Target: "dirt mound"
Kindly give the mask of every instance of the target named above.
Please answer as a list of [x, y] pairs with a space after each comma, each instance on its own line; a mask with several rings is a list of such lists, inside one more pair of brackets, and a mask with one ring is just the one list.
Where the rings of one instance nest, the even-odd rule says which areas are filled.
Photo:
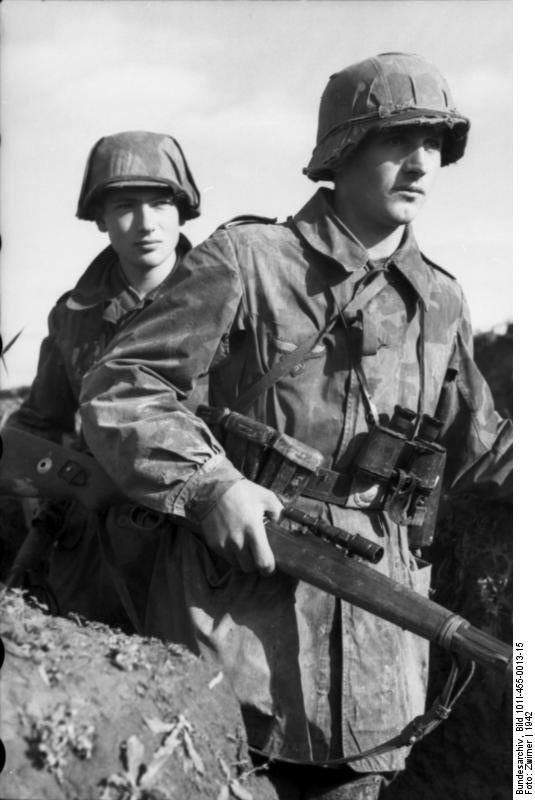
[[0, 632], [5, 648], [5, 661], [1, 673], [2, 714], [1, 733], [8, 761], [0, 779], [0, 796], [6, 800], [224, 800], [231, 797], [246, 800], [273, 800], [276, 796], [265, 776], [251, 772], [238, 706], [216, 664], [196, 657], [179, 646], [127, 635], [95, 623], [78, 624], [74, 621], [47, 616], [24, 603], [19, 593], [10, 593], [0, 601]]

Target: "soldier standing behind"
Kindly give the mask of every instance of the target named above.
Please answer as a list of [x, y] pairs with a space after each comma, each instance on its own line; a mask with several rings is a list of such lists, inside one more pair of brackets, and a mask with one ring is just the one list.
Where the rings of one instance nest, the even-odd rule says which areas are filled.
[[333, 180], [334, 189], [321, 188], [297, 214], [281, 224], [228, 224], [191, 252], [162, 295], [139, 316], [134, 329], [121, 332], [104, 358], [86, 377], [82, 398], [83, 427], [93, 450], [122, 489], [154, 509], [195, 519], [203, 532], [199, 539], [184, 531], [162, 539], [157, 596], [149, 598], [150, 632], [216, 651], [241, 702], [250, 745], [286, 773], [285, 799], [372, 800], [404, 765], [408, 747], [360, 755], [397, 735], [424, 708], [429, 647], [416, 636], [276, 570], [263, 520], [280, 515], [281, 501], [269, 487], [254, 484], [242, 458], [239, 470], [206, 425], [185, 405], [199, 377], [210, 372], [211, 403], [240, 411], [323, 452], [326, 466], [297, 501], [302, 510], [383, 545], [384, 557], [374, 568], [426, 595], [431, 569], [419, 557], [422, 519], [408, 512], [398, 488], [363, 471], [366, 452], [382, 469], [382, 453], [369, 452], [372, 444], [402, 406], [412, 425], [439, 418], [440, 442], [448, 451], [444, 485], [451, 491], [484, 488], [502, 492], [510, 474], [510, 426], [496, 414], [489, 390], [473, 360], [471, 328], [464, 295], [455, 278], [421, 254], [410, 225], [426, 199], [441, 168], [462, 158], [470, 122], [455, 109], [446, 81], [432, 64], [415, 55], [386, 53], [351, 66], [332, 76], [321, 101], [317, 144], [306, 173], [311, 180]]
[[[63, 295], [49, 314], [49, 331], [41, 346], [38, 369], [28, 397], [7, 423], [60, 443], [66, 436], [75, 447], [86, 449], [77, 421], [81, 381], [87, 369], [96, 362], [119, 329], [154, 298], [162, 282], [176, 270], [191, 245], [179, 229], [184, 222], [199, 215], [200, 196], [180, 146], [172, 136], [143, 131], [129, 131], [101, 138], [93, 147], [88, 158], [78, 204], [77, 217], [95, 222], [100, 231], [107, 234], [111, 243], [92, 262], [72, 290]], [[109, 509], [104, 513], [89, 513], [75, 503], [67, 505], [44, 502], [38, 507], [37, 516], [41, 522], [56, 529], [56, 542], [47, 579], [60, 613], [75, 612], [96, 620], [140, 629], [154, 557], [156, 535], [166, 523], [161, 516], [127, 504]], [[109, 558], [102, 558], [102, 547]]]

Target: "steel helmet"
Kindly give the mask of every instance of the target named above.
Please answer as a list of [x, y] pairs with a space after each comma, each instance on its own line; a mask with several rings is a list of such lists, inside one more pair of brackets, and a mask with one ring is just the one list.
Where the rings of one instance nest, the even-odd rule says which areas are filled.
[[408, 124], [441, 124], [444, 128], [444, 140], [442, 150], [442, 166], [453, 163], [460, 159], [464, 153], [470, 122], [456, 111], [448, 84], [435, 66], [418, 55], [393, 52], [381, 54], [350, 66], [331, 76], [320, 102], [317, 143], [308, 166], [302, 171], [313, 181], [334, 179], [334, 171], [348, 154], [354, 150], [368, 132], [390, 126]]
[[95, 204], [105, 189], [131, 186], [144, 187], [160, 186], [170, 188], [175, 195], [182, 221], [200, 216], [200, 195], [179, 144], [175, 139], [167, 135], [144, 131], [127, 131], [101, 138], [93, 147], [88, 157], [77, 208], [77, 218], [95, 221]]

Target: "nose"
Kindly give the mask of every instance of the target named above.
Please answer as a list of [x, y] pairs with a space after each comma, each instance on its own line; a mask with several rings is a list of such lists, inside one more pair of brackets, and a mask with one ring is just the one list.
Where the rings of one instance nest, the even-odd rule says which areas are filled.
[[146, 232], [150, 232], [154, 230], [156, 226], [154, 209], [147, 203], [142, 203], [138, 206], [137, 213], [137, 221], [139, 230]]
[[429, 153], [423, 144], [418, 144], [413, 147], [407, 156], [404, 162], [404, 170], [408, 173], [421, 177], [429, 170]]

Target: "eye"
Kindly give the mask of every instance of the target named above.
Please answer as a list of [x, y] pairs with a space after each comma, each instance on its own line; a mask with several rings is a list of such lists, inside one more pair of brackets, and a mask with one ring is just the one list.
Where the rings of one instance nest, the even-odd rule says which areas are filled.
[[403, 146], [406, 141], [406, 137], [401, 133], [393, 133], [389, 134], [385, 134], [383, 139], [383, 143], [390, 147], [394, 148]]
[[442, 147], [442, 137], [438, 136], [430, 136], [425, 139], [424, 143], [424, 147], [429, 150], [436, 150], [440, 151]]

